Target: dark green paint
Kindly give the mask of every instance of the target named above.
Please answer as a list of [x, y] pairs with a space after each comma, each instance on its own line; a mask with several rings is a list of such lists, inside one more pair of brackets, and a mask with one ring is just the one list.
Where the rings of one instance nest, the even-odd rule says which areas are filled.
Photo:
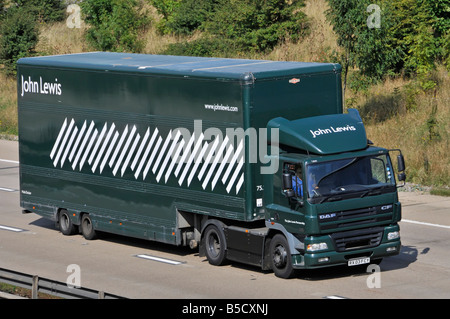
[[[293, 210], [283, 196], [281, 186], [281, 169], [273, 175], [260, 175], [261, 162], [251, 163], [247, 160], [252, 153], [247, 136], [244, 152], [246, 161], [243, 166], [244, 182], [238, 193], [227, 191], [225, 185], [218, 183], [213, 191], [194, 178], [189, 187], [184, 183], [180, 186], [176, 178], [170, 178], [165, 182], [157, 181], [155, 175], [149, 174], [145, 180], [134, 177], [134, 171], [128, 168], [123, 175], [114, 175], [109, 167], [100, 174], [85, 163], [82, 169], [72, 169], [70, 163], [54, 166], [49, 155], [64, 121], [73, 119], [77, 128], [92, 121], [98, 130], [106, 123], [114, 123], [117, 133], [134, 126], [142, 138], [148, 128], [157, 128], [163, 137], [176, 128], [185, 128], [193, 133], [195, 120], [202, 120], [202, 133], [209, 128], [217, 128], [225, 135], [226, 129], [279, 128], [281, 144], [290, 146], [296, 152], [282, 152], [277, 159], [280, 169], [285, 161], [303, 163], [325, 156], [333, 159], [355, 155], [346, 152], [355, 152], [361, 155], [379, 150], [366, 149], [365, 133], [360, 119], [356, 114], [336, 115], [342, 113], [341, 67], [335, 64], [161, 56], [100, 52], [48, 57], [25, 58], [18, 61], [18, 94], [21, 206], [45, 217], [54, 219], [59, 209], [64, 208], [68, 210], [74, 223], [79, 225], [82, 213], [90, 213], [96, 229], [131, 236], [166, 242], [179, 245], [182, 241], [177, 210], [198, 215], [226, 220], [229, 224], [242, 223], [251, 228], [277, 216], [273, 231], [282, 231], [290, 238], [297, 235], [306, 244], [327, 235], [318, 229], [317, 214], [323, 211], [361, 207], [378, 203], [398, 203], [396, 192], [378, 197], [312, 205], [306, 201], [303, 207]], [[348, 144], [336, 143], [339, 137], [330, 135], [321, 140], [308, 137], [308, 130], [337, 122], [347, 125], [351, 122], [360, 129], [356, 135], [348, 135]], [[46, 94], [24, 91], [23, 81], [30, 81], [28, 88], [41, 80], [60, 89], [60, 94]], [[315, 255], [294, 251], [291, 246], [295, 268], [315, 267]], [[206, 109], [205, 104], [237, 107], [237, 112]], [[343, 254], [330, 251], [338, 264], [344, 260]], [[389, 227], [396, 227], [400, 212], [395, 213]], [[302, 227], [284, 220], [292, 220], [306, 224]], [[246, 234], [237, 230], [230, 232], [246, 238]], [[256, 207], [257, 199], [263, 199], [263, 207]], [[260, 243], [258, 234], [251, 243]], [[260, 258], [254, 255], [251, 263]], [[252, 251], [258, 250], [252, 245]], [[233, 238], [233, 245], [238, 246]]]

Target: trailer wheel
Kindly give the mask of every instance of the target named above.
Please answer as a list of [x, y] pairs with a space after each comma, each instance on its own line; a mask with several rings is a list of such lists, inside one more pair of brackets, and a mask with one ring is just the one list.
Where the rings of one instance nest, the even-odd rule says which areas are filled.
[[80, 223], [81, 232], [84, 238], [88, 240], [92, 240], [96, 238], [97, 236], [96, 232], [94, 229], [92, 221], [89, 215], [90, 214], [83, 214], [82, 218], [81, 219], [81, 225]]
[[204, 234], [205, 252], [207, 259], [210, 264], [218, 266], [224, 264], [226, 260], [226, 247], [225, 243], [226, 241], [224, 233], [219, 228], [214, 225], [209, 225], [206, 229]]
[[77, 231], [77, 227], [72, 223], [71, 219], [67, 210], [64, 209], [59, 212], [58, 217], [58, 221], [59, 229], [63, 235], [73, 235], [78, 232]]
[[284, 278], [291, 278], [294, 273], [294, 270], [292, 266], [292, 261], [287, 240], [284, 236], [280, 234], [276, 234], [272, 239], [270, 245], [270, 258], [272, 269], [277, 277]]

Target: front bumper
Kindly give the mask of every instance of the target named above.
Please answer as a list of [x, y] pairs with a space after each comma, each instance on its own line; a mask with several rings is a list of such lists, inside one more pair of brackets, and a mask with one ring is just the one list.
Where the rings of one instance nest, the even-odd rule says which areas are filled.
[[387, 234], [395, 231], [399, 231], [398, 225], [385, 227], [383, 238], [380, 244], [375, 247], [352, 249], [345, 251], [336, 251], [330, 239], [330, 236], [325, 236], [315, 237], [314, 241], [318, 242], [325, 241], [329, 242], [329, 250], [310, 253], [292, 255], [293, 268], [298, 269], [309, 269], [343, 265], [348, 265], [348, 260], [356, 258], [369, 257], [371, 263], [382, 258], [399, 254], [401, 247], [401, 242], [400, 238], [390, 240], [387, 238]]

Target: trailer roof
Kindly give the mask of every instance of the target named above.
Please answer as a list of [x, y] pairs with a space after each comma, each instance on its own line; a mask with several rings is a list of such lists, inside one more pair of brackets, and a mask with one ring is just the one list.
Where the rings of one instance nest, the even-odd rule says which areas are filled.
[[290, 62], [263, 60], [195, 57], [138, 54], [103, 52], [84, 53], [26, 58], [19, 59], [19, 65], [27, 65], [39, 67], [47, 67], [125, 72], [149, 74], [159, 74], [214, 78], [242, 79], [251, 72], [256, 79], [324, 72], [339, 72], [341, 68], [339, 64], [325, 63], [295, 62]]

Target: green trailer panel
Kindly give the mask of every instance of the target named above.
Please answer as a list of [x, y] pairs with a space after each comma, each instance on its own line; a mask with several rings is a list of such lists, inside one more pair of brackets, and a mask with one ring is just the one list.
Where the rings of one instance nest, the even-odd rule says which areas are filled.
[[[337, 113], [342, 110], [340, 96], [340, 66], [332, 64], [163, 56], [97, 52], [91, 53], [21, 59], [18, 63], [19, 150], [22, 207], [54, 219], [59, 208], [63, 208], [72, 212], [74, 221], [79, 223], [82, 212], [92, 215], [96, 229], [178, 244], [177, 211], [183, 211], [241, 221], [263, 220], [264, 212], [256, 209], [256, 186], [262, 184], [259, 172], [260, 163], [249, 163], [248, 139], [243, 141], [231, 133], [238, 129], [265, 128], [269, 120], [278, 114], [292, 119], [306, 116]], [[315, 89], [318, 83], [325, 100], [318, 104], [314, 104]]]

